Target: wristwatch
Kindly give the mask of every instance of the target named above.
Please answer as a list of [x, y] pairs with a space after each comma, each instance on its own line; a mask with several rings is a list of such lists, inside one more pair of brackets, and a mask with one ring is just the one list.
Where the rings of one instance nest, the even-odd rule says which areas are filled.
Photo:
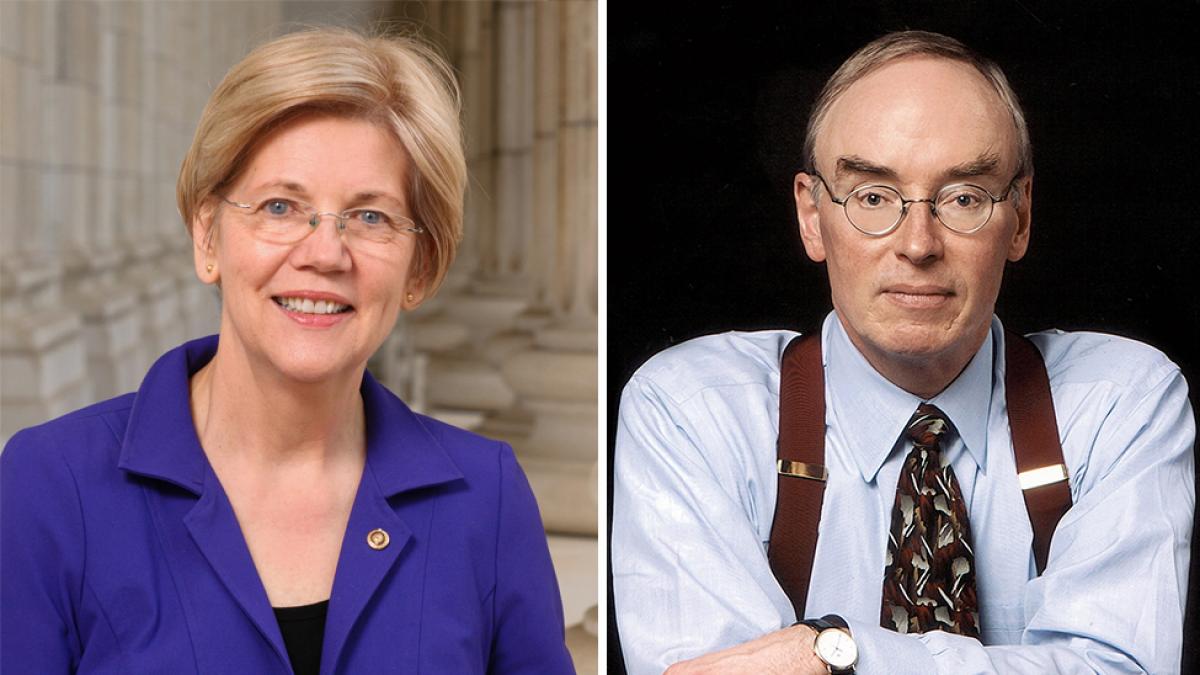
[[839, 675], [854, 675], [858, 657], [858, 648], [852, 637], [847, 623], [839, 616], [830, 614], [818, 619], [808, 619], [797, 623], [807, 625], [818, 632], [813, 644], [814, 653], [827, 667], [829, 673]]

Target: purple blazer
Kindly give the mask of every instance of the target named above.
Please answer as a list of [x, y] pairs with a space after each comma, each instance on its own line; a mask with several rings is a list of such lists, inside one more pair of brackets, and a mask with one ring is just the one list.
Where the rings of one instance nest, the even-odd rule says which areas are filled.
[[[199, 445], [189, 408], [189, 376], [212, 358], [218, 342], [215, 336], [190, 342], [165, 354], [151, 368], [139, 390], [16, 434], [0, 457], [0, 668], [6, 675], [71, 673], [292, 673], [281, 633], [227, 497]], [[565, 643], [561, 603], [536, 502], [510, 447], [414, 413], [367, 373], [361, 387], [366, 419], [367, 459], [337, 563], [323, 644], [321, 673], [573, 673]], [[367, 534], [378, 527], [389, 533], [390, 543], [379, 551], [368, 544]]]

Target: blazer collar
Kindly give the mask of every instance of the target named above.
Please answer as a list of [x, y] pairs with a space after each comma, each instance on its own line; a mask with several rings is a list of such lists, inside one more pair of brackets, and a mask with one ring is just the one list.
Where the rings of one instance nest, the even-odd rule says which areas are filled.
[[[218, 337], [213, 335], [188, 342], [167, 352], [154, 363], [137, 391], [123, 440], [118, 466], [125, 471], [172, 483], [197, 495], [203, 494], [208, 463], [197, 436], [190, 409], [189, 382], [191, 376], [211, 360], [217, 349]], [[364, 371], [361, 387], [366, 423], [367, 465], [385, 497], [462, 478], [462, 473], [430, 429], [428, 422], [383, 386], [368, 372]]]

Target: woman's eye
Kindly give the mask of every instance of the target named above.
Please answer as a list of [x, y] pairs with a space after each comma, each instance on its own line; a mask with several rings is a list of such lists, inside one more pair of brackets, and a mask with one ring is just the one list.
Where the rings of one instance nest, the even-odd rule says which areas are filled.
[[389, 221], [388, 217], [383, 213], [379, 211], [365, 209], [355, 212], [355, 217], [365, 225], [372, 226], [379, 226], [386, 225]]
[[264, 208], [269, 215], [280, 216], [287, 215], [289, 212], [291, 207], [290, 203], [284, 200], [270, 200], [264, 203]]

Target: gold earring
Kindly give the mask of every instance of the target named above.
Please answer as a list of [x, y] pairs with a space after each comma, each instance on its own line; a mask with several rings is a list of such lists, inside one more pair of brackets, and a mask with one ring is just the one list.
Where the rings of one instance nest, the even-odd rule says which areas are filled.
[[213, 264], [207, 264], [206, 269], [206, 271], [210, 272], [213, 270], [214, 266]]
[[415, 298], [413, 293], [409, 292], [406, 296], [406, 300], [411, 303], [412, 302], [413, 302]]

